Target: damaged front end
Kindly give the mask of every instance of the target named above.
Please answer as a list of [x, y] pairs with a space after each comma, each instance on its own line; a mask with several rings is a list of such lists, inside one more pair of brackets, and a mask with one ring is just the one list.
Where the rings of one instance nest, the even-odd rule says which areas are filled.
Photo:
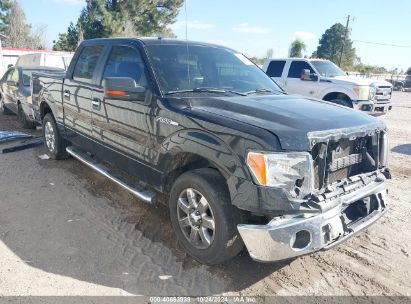
[[[387, 191], [385, 187], [385, 180], [391, 178], [390, 174], [387, 168], [388, 140], [385, 128], [376, 128], [369, 126], [363, 128], [347, 129], [319, 132], [314, 132], [307, 134], [311, 144], [311, 158], [310, 162], [311, 179], [296, 179], [292, 191], [286, 190], [286, 196], [292, 206], [299, 206], [297, 212], [283, 214], [273, 217], [266, 225], [254, 225], [246, 224], [238, 225], [238, 229], [247, 248], [252, 258], [259, 261], [275, 261], [287, 259], [324, 249], [328, 249], [353, 236], [373, 223], [383, 215], [387, 208]], [[283, 174], [284, 180], [288, 183], [292, 175]], [[312, 190], [301, 198], [300, 193], [307, 193], [306, 186]], [[295, 172], [292, 168], [284, 172]]]

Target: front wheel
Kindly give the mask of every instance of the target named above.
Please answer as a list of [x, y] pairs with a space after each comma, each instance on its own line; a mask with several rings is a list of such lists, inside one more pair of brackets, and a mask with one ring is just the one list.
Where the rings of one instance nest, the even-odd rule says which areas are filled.
[[225, 181], [217, 171], [212, 169], [199, 169], [185, 173], [179, 177], [173, 186], [170, 197], [169, 205], [172, 225], [178, 239], [186, 251], [199, 262], [212, 265], [222, 263], [236, 256], [242, 249], [244, 245], [240, 236], [237, 230], [237, 225], [240, 221], [241, 217], [240, 211], [231, 205], [229, 195]]
[[330, 102], [341, 105], [346, 107], [353, 108], [352, 104], [349, 100], [337, 98], [338, 99], [334, 99], [330, 101]]
[[43, 131], [43, 137], [48, 156], [53, 159], [64, 159], [69, 157], [68, 153], [66, 152], [67, 142], [64, 138], [62, 138], [58, 130], [54, 117], [49, 113], [44, 116], [42, 127]]

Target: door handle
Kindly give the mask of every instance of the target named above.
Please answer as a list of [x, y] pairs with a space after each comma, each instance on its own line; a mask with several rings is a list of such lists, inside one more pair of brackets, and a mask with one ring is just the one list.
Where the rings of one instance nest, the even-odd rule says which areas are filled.
[[93, 98], [92, 101], [92, 107], [95, 109], [100, 109], [101, 104], [101, 100], [98, 98]]
[[65, 90], [63, 95], [65, 100], [70, 100], [70, 91], [69, 90]]

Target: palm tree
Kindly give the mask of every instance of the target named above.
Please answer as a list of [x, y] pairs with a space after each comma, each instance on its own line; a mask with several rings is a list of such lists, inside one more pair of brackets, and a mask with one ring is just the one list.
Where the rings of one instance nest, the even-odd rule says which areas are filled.
[[298, 39], [296, 39], [291, 43], [289, 51], [289, 57], [303, 57], [302, 51], [306, 51], [306, 44], [302, 41]]

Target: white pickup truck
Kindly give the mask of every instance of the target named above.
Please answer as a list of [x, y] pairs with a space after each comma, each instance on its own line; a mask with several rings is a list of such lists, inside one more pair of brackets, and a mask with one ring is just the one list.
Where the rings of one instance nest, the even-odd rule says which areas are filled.
[[287, 59], [267, 59], [263, 66], [263, 71], [285, 90], [289, 94], [296, 94], [315, 98], [328, 101], [363, 111], [373, 115], [379, 115], [384, 114], [392, 109], [391, 97], [393, 88], [389, 82], [350, 76], [333, 63], [327, 60], [295, 58]]

